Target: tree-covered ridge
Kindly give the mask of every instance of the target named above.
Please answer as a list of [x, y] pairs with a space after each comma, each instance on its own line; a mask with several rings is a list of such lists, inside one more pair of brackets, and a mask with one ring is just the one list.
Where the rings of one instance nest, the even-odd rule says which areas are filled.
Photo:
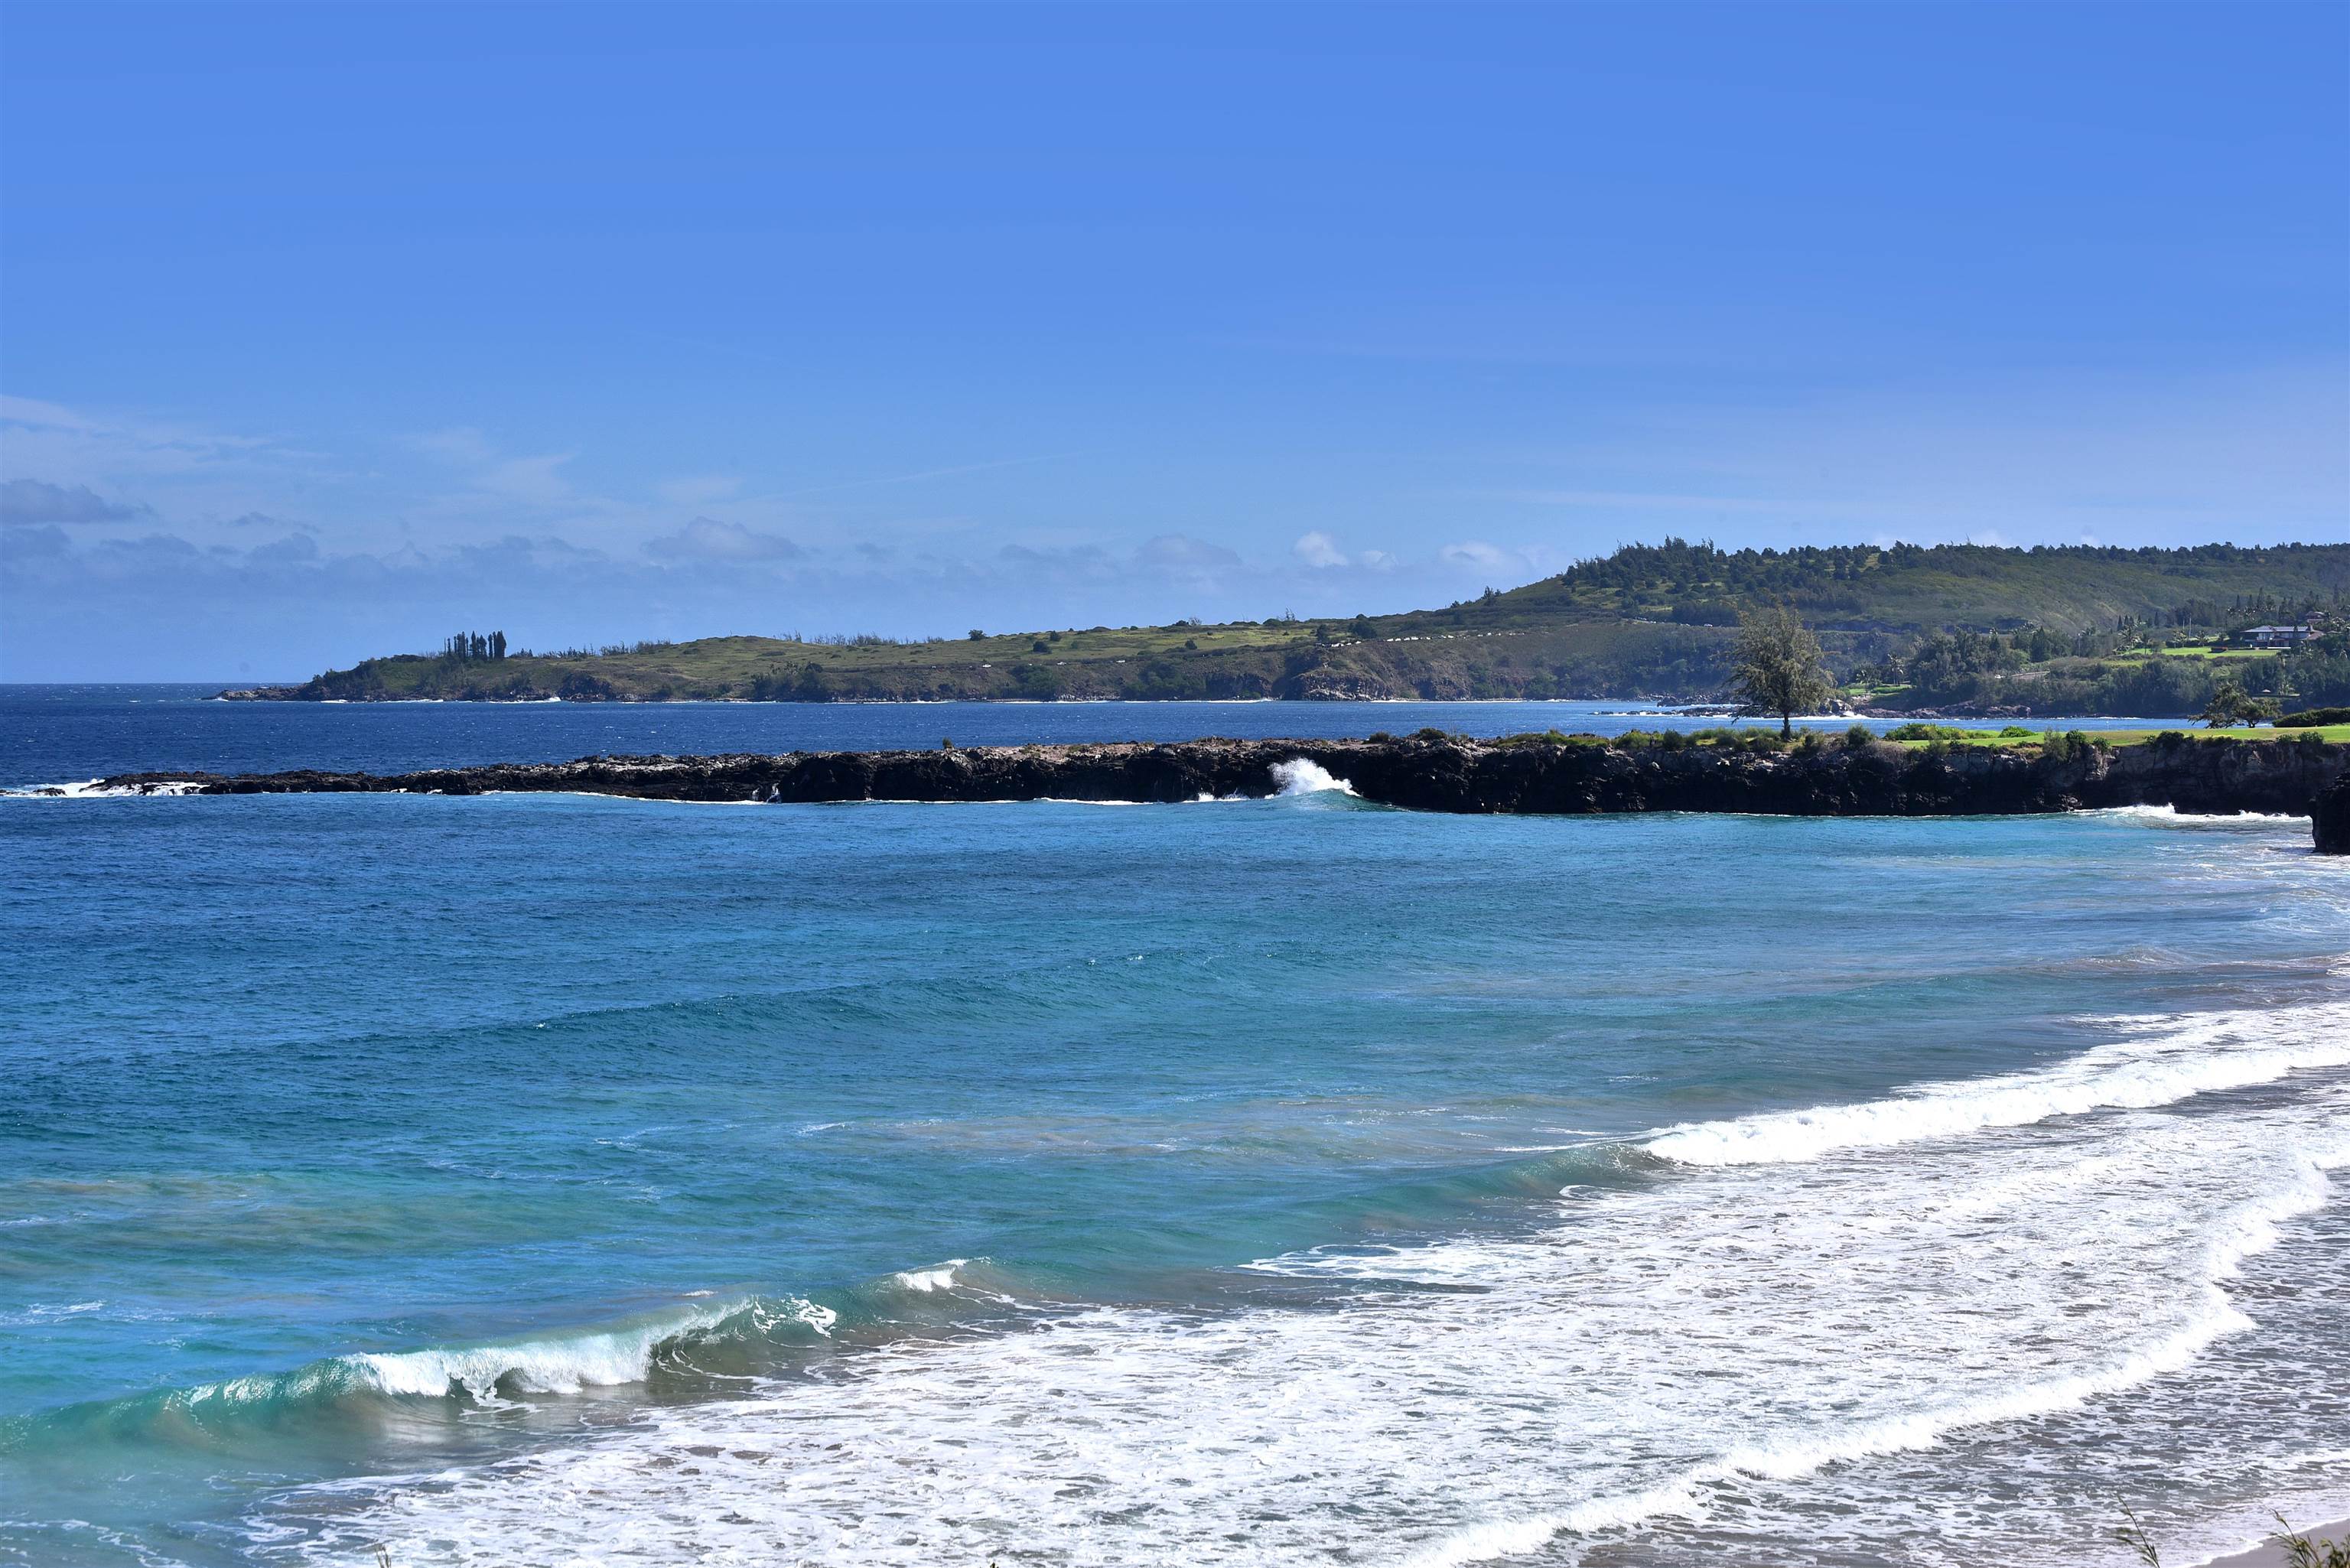
[[[260, 694], [313, 700], [829, 701], [946, 699], [1505, 698], [1721, 699], [1730, 694], [1740, 618], [1784, 606], [1816, 633], [1846, 702], [1887, 708], [2012, 709], [2019, 712], [2200, 713], [2223, 687], [2316, 705], [2349, 701], [2350, 545], [2157, 548], [1867, 545], [1731, 551], [1670, 538], [1627, 547], [1534, 583], [1438, 608], [1382, 616], [1054, 629], [902, 640], [871, 636], [734, 637], [535, 652], [506, 649], [503, 634], [461, 633], [435, 654], [390, 655]], [[2283, 656], [2219, 645], [2241, 627], [2313, 617], [2329, 631], [2315, 646]]]
[[2129, 626], [2223, 628], [2252, 617], [2278, 618], [2339, 609], [2350, 594], [2350, 545], [2206, 545], [2189, 547], [1919, 545], [1904, 544], [1729, 550], [1669, 537], [1657, 545], [1631, 545], [1501, 597], [1539, 605], [1700, 624], [1734, 625], [1741, 611], [1775, 601], [1790, 604], [1818, 629], [1920, 632], [1960, 628], [1988, 631], [2038, 627], [2064, 635]]

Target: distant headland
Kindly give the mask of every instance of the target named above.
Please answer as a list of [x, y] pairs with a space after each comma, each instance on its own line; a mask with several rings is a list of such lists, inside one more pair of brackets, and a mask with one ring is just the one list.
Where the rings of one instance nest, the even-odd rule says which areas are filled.
[[1732, 552], [1670, 539], [1622, 549], [1535, 583], [1436, 608], [1382, 616], [990, 633], [940, 639], [730, 637], [542, 652], [509, 649], [502, 632], [456, 634], [437, 652], [378, 657], [296, 685], [231, 690], [224, 698], [264, 701], [872, 701], [1006, 700], [1515, 700], [1622, 697], [1689, 703], [1720, 700], [1731, 687], [1740, 616], [1785, 604], [1816, 632], [1843, 708], [1862, 711], [2007, 717], [2077, 714], [2189, 715], [2229, 691], [2308, 708], [2350, 704], [2350, 544], [2158, 548], [1866, 545]]

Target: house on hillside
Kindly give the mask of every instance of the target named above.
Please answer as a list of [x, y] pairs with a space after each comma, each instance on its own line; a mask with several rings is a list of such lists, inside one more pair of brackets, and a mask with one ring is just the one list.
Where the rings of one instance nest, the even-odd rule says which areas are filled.
[[2308, 625], [2268, 625], [2250, 628], [2240, 635], [2247, 646], [2258, 649], [2296, 649], [2317, 635], [2316, 628]]

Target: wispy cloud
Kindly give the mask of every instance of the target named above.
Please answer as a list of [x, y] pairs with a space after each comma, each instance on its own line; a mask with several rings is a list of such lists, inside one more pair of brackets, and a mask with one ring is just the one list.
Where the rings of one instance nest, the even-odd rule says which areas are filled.
[[15, 478], [0, 483], [0, 525], [21, 526], [52, 524], [87, 524], [128, 522], [150, 514], [151, 509], [142, 504], [109, 501], [85, 485], [62, 486], [29, 478]]
[[649, 540], [643, 547], [648, 554], [665, 560], [731, 562], [793, 560], [807, 554], [799, 545], [784, 536], [754, 532], [741, 524], [698, 516], [686, 523], [677, 533]]

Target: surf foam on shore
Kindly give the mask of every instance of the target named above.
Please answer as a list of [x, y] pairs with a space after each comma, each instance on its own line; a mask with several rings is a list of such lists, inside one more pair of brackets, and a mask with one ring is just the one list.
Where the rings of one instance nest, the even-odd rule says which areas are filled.
[[[623, 1556], [977, 1564], [1014, 1545], [1098, 1563], [1319, 1562], [1339, 1546], [1372, 1560], [1448, 1567], [1707, 1512], [1768, 1519], [1779, 1492], [1823, 1471], [1932, 1449], [1961, 1432], [2071, 1414], [2175, 1372], [2250, 1322], [2228, 1282], [2326, 1199], [2350, 1147], [2337, 1005], [2116, 1023], [2118, 1038], [2071, 1063], [1979, 1085], [1934, 1085], [1888, 1101], [1680, 1129], [1637, 1152], [1665, 1156], [1629, 1189], [1577, 1190], [1539, 1232], [1264, 1259], [1259, 1272], [1328, 1289], [1320, 1304], [1216, 1311], [1107, 1305], [1046, 1315], [1032, 1331], [875, 1346], [754, 1398], [656, 1411], [619, 1435], [469, 1471], [290, 1497], [255, 1521], [298, 1561], [333, 1562], [362, 1540], [419, 1542], [418, 1563], [547, 1564]], [[1868, 1552], [1867, 1519], [1810, 1521], [1820, 1551]]]

